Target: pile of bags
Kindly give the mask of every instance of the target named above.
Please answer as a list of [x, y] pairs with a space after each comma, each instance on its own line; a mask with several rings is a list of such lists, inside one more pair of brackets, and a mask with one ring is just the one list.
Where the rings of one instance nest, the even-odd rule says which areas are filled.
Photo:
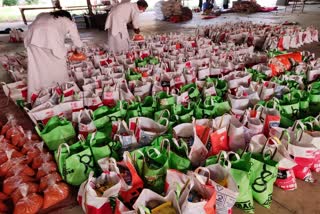
[[155, 4], [155, 8], [156, 19], [161, 20], [166, 20], [174, 23], [186, 21], [192, 19], [192, 11], [187, 7], [183, 7], [181, 3], [181, 1], [171, 0], [167, 0], [169, 1], [160, 1]]
[[252, 13], [259, 12], [261, 7], [256, 1], [238, 1], [233, 2], [233, 5], [231, 9], [233, 12], [246, 13]]
[[[230, 213], [233, 205], [251, 213], [254, 211], [253, 200], [265, 207], [270, 208], [274, 184], [285, 190], [293, 190], [297, 188], [296, 178], [313, 183], [312, 171], [320, 171], [319, 121], [320, 101], [320, 60], [308, 52], [288, 52], [269, 49], [277, 47], [283, 32], [296, 32], [290, 35], [290, 44], [317, 41], [315, 28], [302, 29], [283, 26], [279, 27], [242, 23], [224, 29], [224, 36], [213, 31], [221, 28], [211, 26], [198, 29], [196, 35], [175, 34], [150, 36], [142, 42], [132, 42], [130, 51], [123, 53], [111, 53], [99, 46], [86, 46], [83, 51], [86, 55], [82, 62], [69, 61], [68, 69], [72, 81], [33, 93], [31, 104], [25, 104], [25, 109], [35, 124], [37, 132], [47, 146], [54, 154], [62, 179], [71, 185], [79, 186], [78, 201], [86, 213], [133, 213], [137, 212], [144, 213]], [[12, 99], [23, 99], [26, 85], [22, 81], [4, 86]], [[277, 45], [273, 46], [267, 38], [252, 37], [258, 29], [268, 32]], [[269, 52], [255, 52], [253, 44], [258, 44], [258, 39]], [[220, 44], [215, 41], [226, 42]]]
[[45, 147], [43, 142], [40, 142], [38, 136], [29, 132], [25, 132], [22, 127], [18, 125], [16, 120], [12, 115], [8, 115], [8, 123], [0, 126], [1, 133], [0, 138], [1, 149], [0, 150], [0, 171], [1, 181], [0, 204], [0, 212], [5, 213], [12, 212], [16, 214], [37, 213], [42, 210], [49, 208], [62, 202], [69, 196], [70, 192], [69, 186], [64, 182], [58, 171], [54, 158]]
[[291, 48], [298, 48], [305, 44], [313, 42], [319, 42], [319, 37], [318, 30], [312, 26], [310, 26], [304, 29], [300, 26], [276, 25], [269, 25], [253, 24], [249, 22], [240, 22], [235, 24], [233, 23], [227, 23], [224, 25], [214, 25], [201, 27], [196, 30], [196, 35], [203, 36], [210, 38], [213, 42], [217, 43], [222, 42], [231, 42], [239, 45], [245, 43], [250, 46], [252, 45], [259, 49], [266, 50], [272, 50], [276, 49], [283, 50], [287, 50]]

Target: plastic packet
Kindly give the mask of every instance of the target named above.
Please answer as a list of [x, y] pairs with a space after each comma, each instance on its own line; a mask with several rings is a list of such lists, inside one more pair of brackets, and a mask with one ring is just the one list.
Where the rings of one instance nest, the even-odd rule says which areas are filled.
[[57, 171], [57, 167], [55, 162], [51, 161], [49, 162], [43, 163], [39, 168], [38, 172], [37, 173], [36, 178], [39, 179], [53, 172], [56, 172]]
[[4, 180], [3, 185], [3, 193], [7, 195], [9, 195], [14, 191], [20, 186], [20, 184], [24, 183], [33, 182], [35, 181], [35, 179], [29, 176], [24, 175], [21, 175], [17, 176], [13, 176]]
[[52, 180], [49, 180], [49, 184], [52, 182], [52, 185], [47, 186], [49, 187], [44, 191], [44, 199], [43, 208], [45, 209], [52, 206], [57, 204], [64, 200], [69, 196], [70, 192], [69, 186], [63, 182], [55, 183], [56, 182], [53, 178]]
[[20, 199], [15, 205], [14, 211], [13, 214], [33, 214], [38, 213], [38, 211], [42, 208], [43, 204], [43, 198], [39, 195], [35, 193], [34, 193], [27, 195], [27, 190], [23, 190], [25, 191], [22, 191], [23, 198]]
[[11, 158], [7, 161], [4, 163], [0, 165], [0, 176], [6, 176], [6, 175], [10, 168], [14, 167], [15, 165], [22, 164], [26, 164], [28, 163], [26, 158], [24, 157], [21, 157], [17, 158]]
[[22, 196], [23, 191], [27, 191], [27, 194], [36, 193], [39, 191], [39, 185], [35, 183], [29, 182], [31, 183], [24, 183], [20, 185], [19, 186], [10, 196], [12, 199], [14, 204], [16, 204], [22, 197], [23, 199], [23, 194]]
[[23, 128], [21, 126], [18, 126], [11, 128], [7, 133], [8, 134], [12, 128], [11, 140], [11, 143], [16, 146], [20, 148], [21, 147], [22, 147], [25, 142], [25, 134]]
[[15, 165], [9, 169], [6, 175], [6, 177], [8, 177], [20, 175], [34, 176], [35, 176], [35, 171], [27, 165], [25, 164], [19, 164]]
[[19, 152], [15, 149], [14, 149], [15, 147], [9, 144], [5, 144], [1, 145], [0, 143], [0, 165], [4, 163], [12, 158], [18, 158], [24, 156], [23, 154]]
[[52, 172], [54, 173], [51, 173], [45, 176], [40, 179], [40, 191], [44, 191], [49, 185], [52, 185], [57, 183], [61, 181], [62, 181], [62, 179], [61, 175], [57, 172]]
[[49, 162], [53, 160], [53, 156], [48, 152], [46, 153], [40, 153], [38, 156], [34, 157], [32, 164], [32, 168], [34, 169], [38, 169], [43, 163]]
[[16, 126], [16, 120], [14, 118], [13, 114], [8, 114], [7, 117], [8, 120], [6, 124], [4, 125], [3, 126], [1, 130], [1, 135], [6, 135], [6, 134], [10, 128], [14, 126], [15, 124]]

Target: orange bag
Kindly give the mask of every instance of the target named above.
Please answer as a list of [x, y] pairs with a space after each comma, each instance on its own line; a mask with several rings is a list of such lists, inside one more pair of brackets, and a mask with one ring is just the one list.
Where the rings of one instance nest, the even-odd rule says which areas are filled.
[[36, 178], [39, 179], [53, 172], [56, 172], [57, 171], [57, 167], [55, 162], [51, 161], [49, 162], [43, 163], [39, 169], [37, 173]]
[[45, 176], [40, 179], [40, 191], [44, 191], [49, 185], [52, 185], [57, 183], [63, 180], [62, 179], [62, 178], [59, 173], [55, 172], [52, 173]]
[[143, 41], [144, 39], [143, 35], [139, 34], [135, 34], [133, 38], [133, 41]]
[[69, 196], [70, 190], [68, 185], [62, 182], [60, 182], [60, 183], [49, 186], [44, 192], [44, 198], [43, 209], [45, 209], [59, 203], [64, 200]]
[[36, 180], [34, 178], [24, 175], [18, 175], [20, 176], [15, 176], [5, 179], [3, 183], [3, 193], [9, 195], [14, 191], [21, 185], [19, 184], [33, 182]]
[[303, 62], [302, 61], [302, 56], [301, 52], [294, 52], [292, 53], [282, 54], [275, 57], [270, 60], [269, 68], [270, 67], [272, 71], [272, 76], [276, 76], [286, 71], [291, 70], [292, 65], [291, 60], [292, 60], [297, 63]]
[[21, 184], [10, 196], [12, 199], [15, 205], [22, 197], [23, 199], [22, 191], [23, 193], [24, 189], [27, 189], [27, 194], [35, 193], [39, 192], [39, 185], [35, 183], [23, 183], [25, 184]]
[[21, 157], [17, 158], [12, 158], [7, 161], [4, 163], [0, 165], [0, 176], [6, 176], [6, 175], [9, 170], [9, 169], [18, 164], [27, 164], [27, 159], [24, 157]]
[[86, 60], [86, 58], [85, 54], [81, 53], [73, 53], [69, 58], [70, 61], [82, 61]]
[[31, 176], [31, 177], [35, 175], [35, 171], [27, 165], [23, 164], [17, 164], [10, 168], [6, 174], [6, 177], [16, 176], [18, 175], [22, 175]]
[[35, 193], [32, 193], [32, 194], [25, 196], [16, 203], [15, 206], [13, 214], [35, 214], [39, 212], [43, 205], [43, 198], [39, 195]]
[[33, 169], [37, 169], [44, 163], [49, 162], [53, 160], [53, 156], [48, 152], [46, 153], [40, 153], [38, 156], [34, 157], [33, 161], [32, 166]]
[[[2, 150], [0, 150], [0, 165], [4, 163], [10, 159], [11, 158], [18, 158], [23, 156], [23, 154], [14, 149], [10, 149], [10, 147], [13, 148], [15, 147], [11, 146], [3, 145]], [[2, 146], [1, 143], [0, 146]], [[8, 145], [10, 145], [9, 143]], [[5, 147], [7, 148], [4, 148]]]

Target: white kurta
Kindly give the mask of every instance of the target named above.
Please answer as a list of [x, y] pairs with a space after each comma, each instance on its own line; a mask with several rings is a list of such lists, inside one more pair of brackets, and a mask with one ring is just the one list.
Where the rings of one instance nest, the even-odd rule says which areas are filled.
[[30, 25], [26, 34], [24, 42], [27, 49], [28, 57], [28, 100], [30, 103], [30, 99], [33, 92], [52, 86], [68, 81], [69, 77], [68, 76], [66, 60], [67, 49], [65, 47], [64, 43], [66, 35], [69, 34], [75, 46], [81, 47], [82, 43], [75, 23], [64, 17], [60, 17], [56, 19], [48, 13], [43, 13], [38, 15], [34, 22]]
[[139, 16], [141, 12], [138, 8], [137, 3], [133, 3], [127, 2], [129, 3], [122, 3], [117, 5], [112, 8], [108, 17], [106, 21], [105, 27], [106, 31], [108, 28], [108, 45], [111, 51], [116, 52], [120, 52], [129, 50], [129, 34], [127, 28], [127, 24], [132, 22], [135, 29], [139, 28]]

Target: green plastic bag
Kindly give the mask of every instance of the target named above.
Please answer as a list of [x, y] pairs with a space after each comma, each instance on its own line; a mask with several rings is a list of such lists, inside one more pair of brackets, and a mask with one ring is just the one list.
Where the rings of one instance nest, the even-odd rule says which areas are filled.
[[209, 96], [207, 97], [206, 98], [204, 102], [203, 102], [200, 100], [195, 109], [194, 115], [196, 119], [209, 118], [213, 118], [214, 116], [215, 111], [214, 110], [214, 103], [210, 96]]
[[269, 155], [265, 155], [258, 153], [260, 154], [252, 154], [251, 163], [252, 163], [251, 170], [250, 181], [251, 187], [253, 191], [253, 197], [258, 203], [267, 208], [270, 208], [272, 200], [273, 186], [274, 182], [276, 181], [278, 170], [278, 164], [277, 162], [272, 160]]
[[[235, 206], [245, 211], [250, 213], [254, 213], [253, 195], [250, 183], [251, 153], [246, 152], [242, 153], [241, 157], [236, 154], [232, 152], [231, 151], [228, 155], [228, 159], [231, 163], [231, 167], [230, 172], [231, 174], [238, 186], [239, 192]], [[206, 166], [212, 165], [217, 163], [219, 158], [218, 156], [210, 156], [206, 161]]]
[[224, 101], [222, 97], [216, 96], [215, 96], [210, 99], [213, 99], [214, 106], [213, 110], [214, 112], [214, 116], [216, 117], [224, 115], [224, 114], [229, 112], [231, 109], [231, 107], [228, 101]]
[[190, 100], [193, 101], [197, 102], [201, 97], [200, 98], [200, 93], [198, 87], [197, 88], [196, 84], [192, 83], [191, 84], [187, 84], [181, 87], [180, 93], [182, 94], [183, 93], [187, 91], [188, 91], [188, 95]]
[[194, 114], [194, 104], [192, 103], [188, 103], [190, 104], [186, 107], [180, 104], [173, 105], [172, 108], [173, 115], [175, 116], [177, 122], [180, 123], [187, 123], [191, 122]]
[[320, 113], [320, 81], [316, 82], [315, 82], [310, 85], [309, 90], [310, 109], [310, 111], [314, 117], [315, 116]]
[[252, 78], [251, 76], [252, 81], [258, 82], [262, 82], [262, 81], [267, 79], [268, 77], [267, 75], [254, 69], [250, 68], [246, 68], [245, 70], [250, 73], [252, 74]]
[[137, 171], [142, 179], [144, 180], [145, 187], [150, 189], [160, 194], [162, 194], [164, 190], [164, 186], [165, 182], [166, 172], [169, 167], [169, 162], [167, 158], [162, 154], [157, 149], [149, 147], [145, 154], [142, 152], [138, 152], [134, 153], [133, 158]]
[[126, 76], [128, 77], [126, 78], [130, 81], [135, 80], [140, 80], [142, 78], [142, 74], [134, 71], [133, 69], [129, 69], [129, 70]]
[[150, 118], [152, 119], [154, 115], [154, 112], [156, 107], [156, 103], [153, 97], [152, 96], [149, 96], [145, 97], [143, 101], [139, 103], [140, 111], [141, 116]]
[[158, 110], [169, 109], [170, 109], [172, 105], [176, 104], [176, 98], [174, 96], [170, 95], [169, 96], [166, 92], [162, 92], [162, 91], [160, 92], [155, 95], [158, 101], [157, 102], [158, 106], [157, 107]]
[[35, 128], [38, 134], [43, 140], [51, 151], [56, 150], [58, 149], [60, 145], [64, 143], [71, 144], [75, 141], [74, 140], [76, 133], [73, 126], [71, 122], [65, 119], [62, 119], [57, 116], [53, 116], [48, 122], [42, 131], [41, 132], [38, 126], [35, 127]]
[[206, 81], [208, 83], [214, 83], [215, 88], [217, 96], [222, 97], [224, 96], [228, 89], [228, 85], [226, 80], [222, 80], [217, 78], [207, 78]]
[[70, 146], [65, 143], [60, 145], [58, 150], [55, 153], [55, 159], [57, 163], [59, 171], [63, 179], [69, 184], [76, 186], [81, 185], [88, 177], [90, 172], [94, 170], [94, 158], [90, 148], [86, 146], [84, 141], [80, 141]]

